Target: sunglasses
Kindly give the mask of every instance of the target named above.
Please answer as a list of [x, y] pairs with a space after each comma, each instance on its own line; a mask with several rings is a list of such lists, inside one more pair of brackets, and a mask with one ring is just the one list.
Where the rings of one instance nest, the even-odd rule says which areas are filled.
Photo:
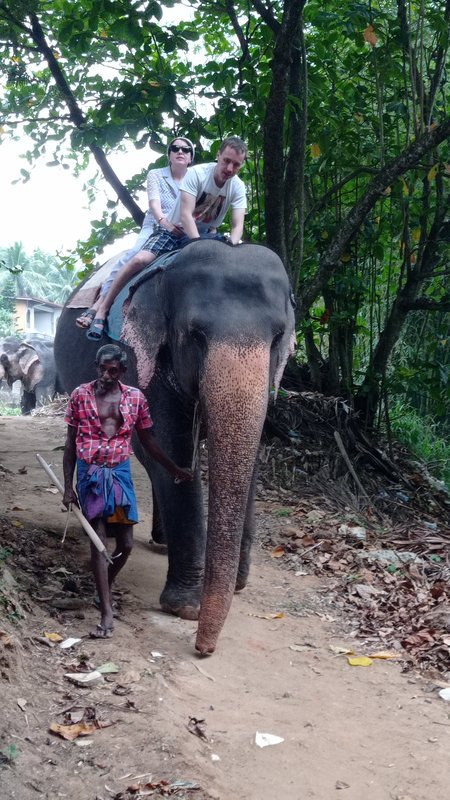
[[186, 146], [170, 145], [170, 149], [169, 147], [170, 152], [176, 153], [178, 152], [182, 152], [185, 154], [192, 153], [192, 151], [190, 147]]

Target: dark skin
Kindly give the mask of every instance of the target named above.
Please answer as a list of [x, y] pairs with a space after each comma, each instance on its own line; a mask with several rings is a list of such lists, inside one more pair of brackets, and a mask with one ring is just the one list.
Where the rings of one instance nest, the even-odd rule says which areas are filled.
[[[101, 620], [95, 631], [90, 634], [96, 638], [111, 638], [113, 629], [112, 586], [116, 577], [127, 561], [133, 546], [132, 525], [113, 523], [109, 523], [102, 517], [91, 520], [92, 526], [105, 546], [108, 536], [114, 535], [116, 542], [112, 565], [108, 565], [106, 559], [91, 542], [91, 562], [100, 604]], [[98, 377], [94, 385], [94, 393], [96, 398], [98, 414], [102, 429], [109, 438], [116, 434], [123, 421], [119, 407], [121, 392], [119, 384], [127, 369], [117, 360], [102, 360], [97, 366]], [[149, 455], [164, 467], [174, 478], [177, 483], [193, 480], [191, 471], [177, 466], [161, 449], [150, 429], [136, 431], [141, 443]], [[69, 424], [67, 434], [63, 459], [63, 465], [65, 489], [62, 503], [67, 507], [72, 503], [79, 505], [77, 496], [73, 486], [73, 480], [76, 463], [76, 441], [77, 429]]]

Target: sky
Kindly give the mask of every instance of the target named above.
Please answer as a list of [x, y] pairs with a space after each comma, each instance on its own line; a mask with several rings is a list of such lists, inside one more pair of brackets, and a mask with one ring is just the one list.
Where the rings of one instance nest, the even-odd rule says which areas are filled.
[[[20, 168], [30, 169], [28, 162], [20, 157], [27, 149], [26, 137], [22, 137], [22, 142], [14, 142], [0, 135], [0, 247], [7, 247], [21, 241], [27, 254], [38, 248], [46, 252], [66, 254], [75, 248], [77, 240], [86, 240], [91, 233], [90, 220], [99, 218], [106, 206], [106, 199], [116, 199], [116, 195], [103, 178], [99, 180], [99, 197], [94, 206], [88, 209], [86, 195], [83, 191], [83, 183], [95, 174], [96, 166], [93, 155], [91, 159], [91, 171], [87, 170], [78, 179], [70, 171], [57, 166], [47, 167], [45, 161], [53, 159], [42, 157], [34, 165], [28, 182], [11, 183], [20, 177]], [[148, 148], [136, 149], [130, 143], [125, 153], [117, 152], [108, 156], [108, 161], [122, 182], [143, 169], [148, 169], [158, 156]], [[132, 245], [138, 232], [132, 233], [105, 248], [99, 259], [101, 263]], [[164, 9], [163, 22], [191, 18], [195, 10], [178, 2], [174, 8]], [[144, 212], [148, 206], [144, 185], [142, 193], [135, 198]], [[123, 207], [123, 218], [129, 213]]]
[[[20, 168], [30, 169], [28, 163], [19, 156], [26, 150], [26, 142], [16, 142], [2, 138], [0, 142], [0, 247], [7, 247], [21, 241], [27, 254], [38, 248], [48, 253], [66, 253], [74, 248], [78, 239], [87, 239], [90, 233], [90, 221], [100, 216], [106, 205], [106, 199], [116, 197], [103, 178], [99, 180], [99, 195], [94, 206], [89, 210], [83, 186], [84, 181], [95, 173], [94, 166], [77, 179], [70, 171], [57, 166], [49, 167], [45, 165], [46, 157], [41, 158], [32, 169], [29, 181], [12, 184], [20, 175]], [[137, 150], [131, 144], [126, 153], [113, 153], [109, 158], [109, 162], [122, 181], [144, 168], [148, 168], [157, 157], [149, 148]], [[99, 259], [103, 261], [133, 242], [135, 234], [131, 234], [107, 248]], [[137, 197], [138, 203], [145, 212], [146, 206], [145, 190]], [[123, 217], [128, 214], [123, 208]]]

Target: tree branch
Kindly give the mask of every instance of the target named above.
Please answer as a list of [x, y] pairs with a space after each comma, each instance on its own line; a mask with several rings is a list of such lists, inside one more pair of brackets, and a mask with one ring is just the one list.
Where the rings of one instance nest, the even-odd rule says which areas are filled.
[[[82, 131], [86, 130], [87, 121], [78, 105], [75, 97], [68, 84], [64, 74], [45, 38], [43, 30], [38, 19], [35, 14], [30, 14], [30, 20], [32, 27], [32, 37], [46, 61], [57, 86], [69, 109], [69, 116], [75, 127]], [[144, 214], [114, 171], [110, 165], [103, 150], [95, 143], [90, 143], [89, 147], [104, 176], [116, 192], [118, 197], [130, 213], [137, 225], [142, 225]]]
[[231, 22], [235, 33], [239, 41], [240, 47], [241, 45], [242, 55], [240, 61], [246, 61], [249, 57], [249, 53], [248, 42], [240, 25], [238, 19], [235, 9], [234, 2], [231, 0], [226, 0], [225, 6]]
[[417, 164], [425, 153], [436, 147], [450, 136], [450, 116], [442, 123], [413, 142], [396, 158], [387, 164], [369, 184], [364, 194], [357, 202], [350, 211], [340, 227], [337, 234], [322, 257], [315, 275], [303, 293], [301, 291], [298, 299], [301, 311], [305, 313], [319, 295], [323, 287], [332, 275], [341, 256], [367, 215], [389, 186], [402, 175]]
[[272, 7], [268, 8], [261, 0], [251, 0], [251, 3], [258, 12], [260, 16], [272, 31], [276, 34], [280, 31], [281, 25], [278, 21], [274, 15], [272, 11]]
[[421, 297], [412, 302], [408, 302], [407, 300], [401, 300], [401, 306], [405, 309], [409, 311], [427, 310], [428, 311], [450, 311], [450, 298], [447, 297], [440, 301], [435, 301], [431, 299], [423, 297]]

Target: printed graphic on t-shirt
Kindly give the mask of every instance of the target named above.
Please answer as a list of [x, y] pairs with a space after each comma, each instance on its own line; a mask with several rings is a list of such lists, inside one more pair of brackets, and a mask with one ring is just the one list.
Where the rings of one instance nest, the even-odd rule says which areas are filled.
[[203, 192], [196, 202], [196, 204], [193, 216], [196, 221], [206, 223], [212, 222], [218, 218], [226, 198], [222, 195], [213, 195]]

